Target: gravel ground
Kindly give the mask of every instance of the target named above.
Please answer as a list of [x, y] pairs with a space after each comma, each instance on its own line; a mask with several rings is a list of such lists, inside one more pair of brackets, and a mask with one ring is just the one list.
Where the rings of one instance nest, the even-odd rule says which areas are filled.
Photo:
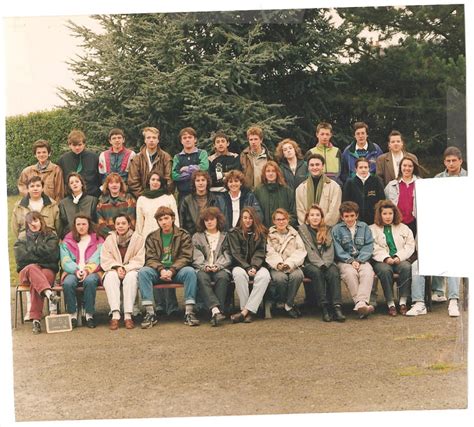
[[[467, 408], [467, 343], [468, 311], [462, 311], [460, 318], [448, 318], [446, 303], [435, 304], [430, 314], [414, 318], [388, 316], [381, 300], [376, 314], [363, 321], [353, 314], [346, 293], [344, 311], [349, 319], [343, 324], [322, 322], [318, 313], [308, 313], [296, 321], [277, 313], [272, 320], [257, 319], [254, 323], [233, 325], [226, 321], [221, 327], [211, 328], [204, 316], [200, 327], [183, 326], [181, 319], [164, 319], [151, 330], [109, 330], [105, 293], [99, 293], [97, 305], [99, 326], [93, 330], [82, 327], [67, 333], [32, 335], [30, 322], [13, 331], [14, 389], [16, 421], [101, 419], [338, 412], [421, 410]], [[303, 295], [300, 291], [298, 302], [302, 303]]]

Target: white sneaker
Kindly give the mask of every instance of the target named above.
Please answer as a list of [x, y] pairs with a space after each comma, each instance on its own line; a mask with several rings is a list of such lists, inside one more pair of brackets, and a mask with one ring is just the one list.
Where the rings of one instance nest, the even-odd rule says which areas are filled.
[[447, 299], [444, 295], [432, 294], [432, 302], [446, 302], [447, 300]]
[[458, 300], [456, 299], [450, 299], [448, 307], [448, 313], [450, 317], [456, 317], [460, 316], [460, 314], [458, 306]]
[[414, 303], [411, 308], [406, 314], [406, 316], [415, 316], [428, 314], [427, 313], [426, 307], [424, 303], [420, 301], [418, 301]]

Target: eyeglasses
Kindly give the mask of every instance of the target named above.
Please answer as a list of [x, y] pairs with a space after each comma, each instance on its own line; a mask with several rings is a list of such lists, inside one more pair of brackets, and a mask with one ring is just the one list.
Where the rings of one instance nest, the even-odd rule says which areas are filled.
[[285, 221], [288, 219], [284, 218], [275, 218], [275, 221]]

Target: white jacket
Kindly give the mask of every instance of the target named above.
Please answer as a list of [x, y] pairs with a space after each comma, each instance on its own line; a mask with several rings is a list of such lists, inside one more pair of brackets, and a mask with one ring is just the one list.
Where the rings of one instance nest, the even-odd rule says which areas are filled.
[[[415, 252], [415, 240], [412, 232], [409, 227], [402, 223], [398, 225], [392, 225], [392, 233], [397, 250], [395, 255], [402, 261], [406, 260]], [[372, 232], [374, 240], [374, 248], [372, 256], [373, 259], [378, 262], [383, 262], [385, 258], [390, 257], [389, 253], [389, 249], [384, 232], [384, 227], [373, 224], [369, 226]]]
[[290, 268], [290, 272], [295, 270], [299, 267], [303, 265], [307, 252], [304, 244], [298, 232], [292, 227], [288, 225], [288, 231], [285, 235], [281, 234], [277, 231], [275, 226], [272, 226], [269, 230], [267, 241], [266, 263], [272, 268], [276, 270], [279, 263], [287, 264]]

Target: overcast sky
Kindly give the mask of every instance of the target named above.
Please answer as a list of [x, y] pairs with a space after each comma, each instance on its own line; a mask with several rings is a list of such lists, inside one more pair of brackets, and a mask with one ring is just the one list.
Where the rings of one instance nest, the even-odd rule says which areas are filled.
[[87, 16], [77, 16], [71, 17], [62, 16], [58, 17], [14, 17], [5, 19], [6, 73], [6, 108], [5, 115], [9, 116], [52, 108], [63, 103], [57, 95], [57, 88], [62, 86], [70, 89], [74, 87], [73, 74], [68, 68], [66, 61], [82, 51], [78, 45], [81, 41], [71, 36], [71, 32], [66, 26], [68, 19], [72, 19], [75, 23], [97, 29], [98, 25], [95, 21]]

